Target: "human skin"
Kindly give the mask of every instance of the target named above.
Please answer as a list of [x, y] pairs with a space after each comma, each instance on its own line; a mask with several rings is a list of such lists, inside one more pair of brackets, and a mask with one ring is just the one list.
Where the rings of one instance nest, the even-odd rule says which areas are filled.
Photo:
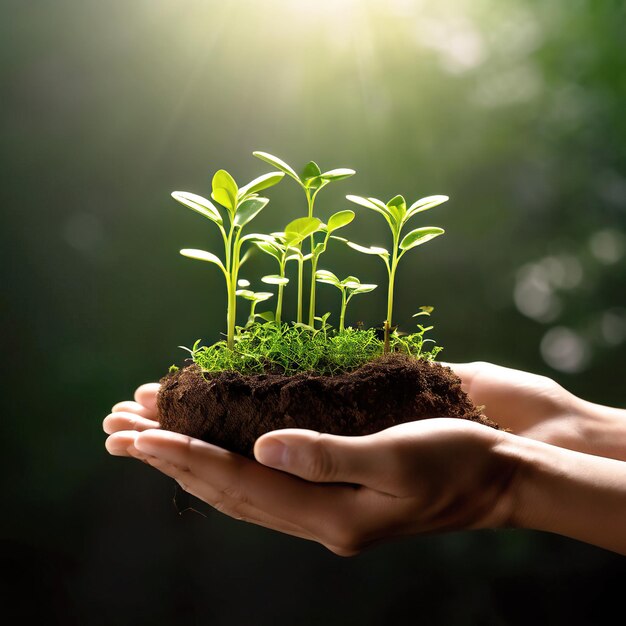
[[405, 535], [467, 529], [517, 527], [553, 532], [626, 554], [626, 411], [595, 405], [575, 397], [550, 379], [485, 363], [451, 365], [475, 404], [484, 405], [486, 414], [512, 432], [499, 431], [468, 421], [444, 417], [407, 423], [364, 437], [342, 437], [298, 429], [286, 429], [265, 434], [256, 441], [254, 461], [193, 438], [158, 429], [156, 401], [158, 383], [139, 386], [132, 401], [118, 403], [103, 422], [110, 454], [138, 458], [178, 481], [182, 488], [229, 516], [318, 542], [339, 555], [350, 556], [373, 544]]

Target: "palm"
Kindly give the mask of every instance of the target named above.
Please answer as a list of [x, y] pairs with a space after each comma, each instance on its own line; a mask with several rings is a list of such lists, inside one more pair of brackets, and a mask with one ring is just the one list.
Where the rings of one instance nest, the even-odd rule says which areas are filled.
[[548, 443], [582, 451], [583, 444], [574, 425], [577, 412], [574, 406], [576, 398], [550, 378], [487, 363], [449, 364], [462, 381], [463, 388], [475, 404], [484, 407], [485, 414], [503, 427], [517, 434]]

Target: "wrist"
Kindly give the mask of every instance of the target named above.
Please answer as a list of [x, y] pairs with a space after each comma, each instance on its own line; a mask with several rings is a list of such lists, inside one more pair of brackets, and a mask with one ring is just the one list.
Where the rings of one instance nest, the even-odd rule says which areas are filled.
[[626, 535], [622, 532], [626, 522], [626, 463], [619, 461], [565, 449], [552, 445], [509, 434], [503, 444], [502, 453], [511, 457], [516, 465], [516, 471], [510, 485], [508, 496], [510, 512], [507, 522], [509, 527], [552, 532], [626, 554]]
[[576, 435], [584, 444], [584, 449], [579, 450], [586, 453], [624, 461], [626, 457], [626, 410], [600, 405], [575, 397], [572, 403], [572, 410], [576, 417], [575, 427], [577, 431]]

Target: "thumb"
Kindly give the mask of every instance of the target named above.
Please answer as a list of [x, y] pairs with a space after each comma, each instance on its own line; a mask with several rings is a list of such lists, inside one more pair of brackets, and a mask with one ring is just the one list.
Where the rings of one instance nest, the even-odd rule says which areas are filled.
[[312, 482], [347, 482], [365, 484], [370, 476], [376, 463], [372, 448], [371, 436], [351, 437], [331, 435], [303, 429], [283, 429], [264, 434], [255, 442], [254, 453], [257, 460], [264, 465], [290, 473]]

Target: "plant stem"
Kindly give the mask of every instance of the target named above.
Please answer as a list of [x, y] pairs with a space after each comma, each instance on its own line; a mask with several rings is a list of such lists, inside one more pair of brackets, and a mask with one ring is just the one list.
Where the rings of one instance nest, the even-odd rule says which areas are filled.
[[341, 289], [342, 297], [341, 309], [339, 327], [339, 332], [344, 331], [344, 326], [345, 314], [347, 305], [346, 296], [346, 288]]
[[232, 288], [233, 278], [232, 273], [227, 280], [228, 300], [227, 327], [227, 347], [232, 350], [234, 347], [234, 335], [236, 311], [236, 300], [235, 289]]
[[390, 331], [392, 323], [394, 288], [395, 276], [398, 260], [398, 256], [397, 252], [398, 248], [398, 237], [394, 233], [393, 248], [393, 254], [391, 263], [388, 267], [389, 276], [388, 297], [387, 319], [386, 319], [384, 327], [384, 353], [386, 354], [390, 352]]
[[302, 323], [302, 302], [303, 280], [303, 266], [304, 262], [301, 254], [298, 258], [298, 292], [297, 315], [297, 323]]
[[316, 282], [316, 276], [318, 257], [313, 255], [311, 259], [311, 270], [312, 274], [309, 309], [309, 326], [314, 327], [315, 317], [315, 304], [316, 294], [315, 290]]
[[[311, 263], [310, 303], [309, 301], [309, 325], [314, 327], [315, 319], [315, 306], [316, 284], [316, 275], [317, 258], [314, 257], [315, 241], [314, 234], [310, 234], [310, 241]], [[309, 218], [313, 217], [314, 204], [317, 191], [315, 191], [312, 196], [309, 190], [305, 188], [305, 193], [307, 198], [308, 210], [308, 216]]]
[[[276, 310], [275, 321], [280, 324], [281, 322], [282, 311], [283, 297], [284, 285], [279, 283], [278, 287], [277, 304]], [[285, 267], [286, 251], [280, 264], [280, 272], [279, 274], [281, 278], [285, 278]]]

